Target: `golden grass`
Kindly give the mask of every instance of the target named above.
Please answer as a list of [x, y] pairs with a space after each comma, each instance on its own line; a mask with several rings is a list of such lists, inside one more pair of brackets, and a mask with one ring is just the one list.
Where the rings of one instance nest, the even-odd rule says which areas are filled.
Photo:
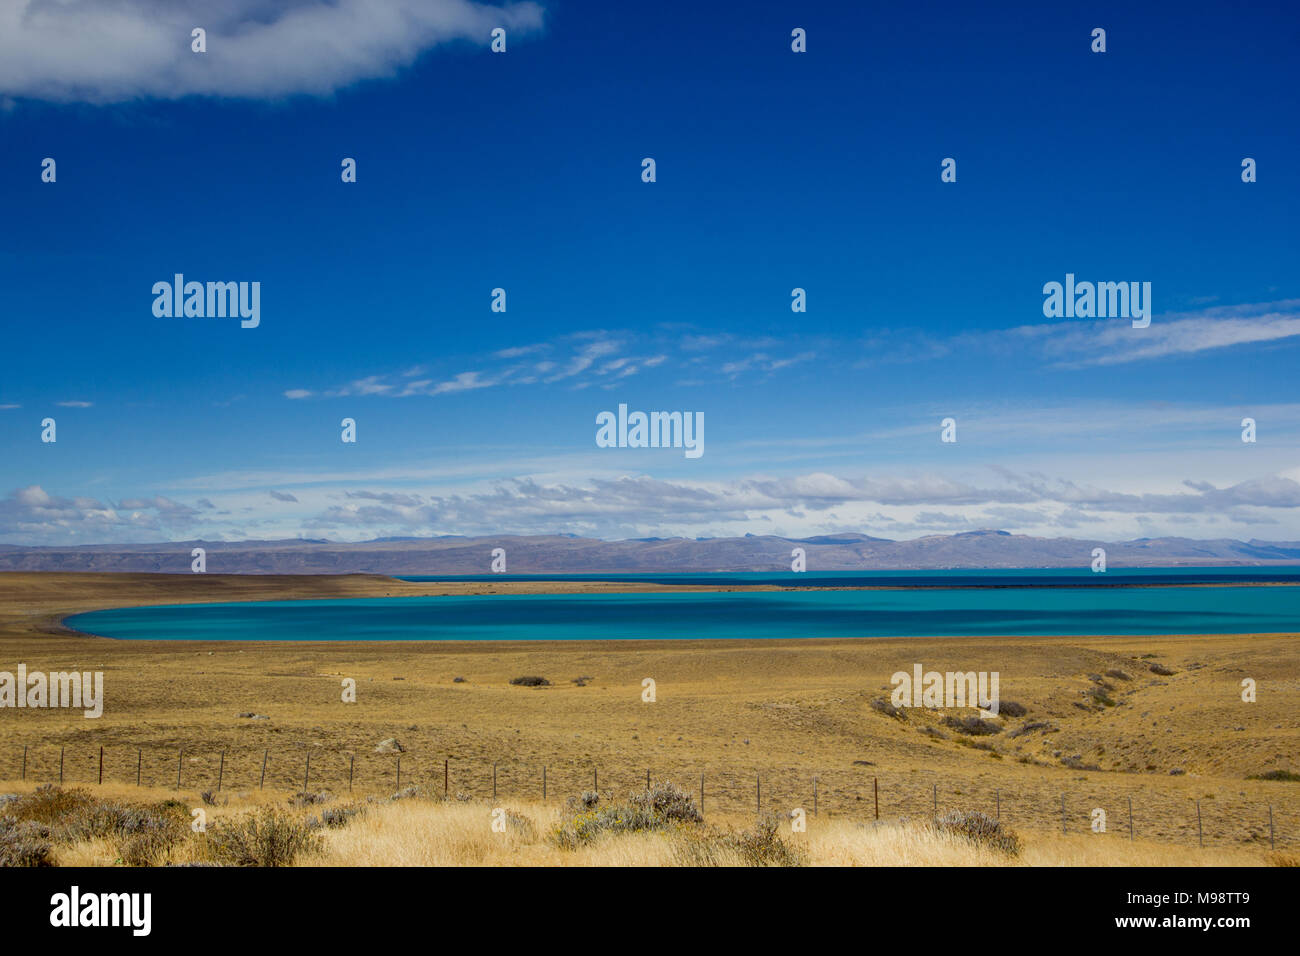
[[[340, 829], [319, 828], [320, 850], [296, 859], [297, 866], [446, 866], [681, 866], [699, 862], [700, 856], [679, 852], [683, 837], [708, 848], [714, 865], [744, 865], [738, 853], [717, 838], [720, 833], [747, 830], [753, 818], [742, 814], [710, 815], [705, 826], [684, 826], [681, 830], [608, 834], [575, 849], [561, 849], [549, 837], [565, 814], [559, 805], [532, 801], [448, 801], [411, 798], [402, 800], [338, 801], [291, 810], [291, 815], [302, 821], [330, 806], [358, 806], [363, 810]], [[806, 866], [928, 867], [1075, 866], [1300, 866], [1299, 855], [1256, 848], [1175, 846], [1142, 839], [1131, 842], [1122, 834], [1063, 834], [1033, 830], [1017, 830], [1023, 845], [1019, 856], [1009, 856], [935, 829], [923, 818], [866, 823], [844, 818], [807, 816], [807, 832], [795, 833], [784, 820], [778, 833], [780, 839], [803, 852]], [[204, 807], [210, 827], [273, 807], [287, 807], [286, 793], [259, 792], [227, 795], [221, 806], [204, 806], [196, 794], [181, 794], [190, 805]], [[58, 866], [107, 867], [121, 865], [115, 841], [98, 837], [73, 844], [56, 844], [52, 858]], [[152, 802], [177, 795], [164, 790], [142, 791], [119, 786], [86, 787], [96, 798], [134, 803]], [[203, 835], [191, 834], [155, 863], [210, 861], [213, 857]], [[525, 826], [509, 825], [503, 833], [492, 830], [493, 811], [499, 807], [528, 821]], [[30, 792], [32, 785], [0, 780], [0, 787], [9, 792]]]
[[[683, 862], [673, 849], [673, 835], [659, 832], [614, 835], [575, 850], [562, 850], [548, 843], [545, 835], [558, 818], [555, 808], [528, 804], [506, 805], [536, 823], [536, 838], [526, 839], [513, 832], [493, 833], [488, 804], [402, 802], [374, 807], [350, 826], [326, 833], [321, 853], [300, 860], [300, 865], [351, 866], [675, 866]], [[1262, 851], [1172, 847], [1110, 835], [1021, 833], [1025, 845], [1019, 857], [1011, 857], [935, 830], [922, 822], [886, 823], [876, 826], [845, 820], [809, 821], [807, 833], [792, 834], [787, 823], [780, 834], [784, 840], [807, 851], [809, 866], [960, 866], [964, 867], [1035, 866], [1261, 866], [1269, 863]], [[737, 866], [739, 859], [721, 850], [722, 861]], [[744, 827], [744, 822], [732, 821], [733, 828]]]

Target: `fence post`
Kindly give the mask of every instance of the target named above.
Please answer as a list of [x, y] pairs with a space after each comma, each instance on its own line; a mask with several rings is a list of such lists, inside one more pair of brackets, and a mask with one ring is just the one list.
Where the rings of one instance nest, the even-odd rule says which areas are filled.
[[1268, 809], [1270, 832], [1270, 846], [1271, 850], [1275, 850], [1275, 835], [1273, 817], [1271, 806], [1269, 804]]
[[878, 784], [878, 778], [873, 777], [873, 788], [875, 808], [875, 820], [879, 821], [879, 807]]
[[449, 795], [449, 759], [444, 759], [444, 799]]
[[646, 773], [646, 788], [648, 792], [651, 790], [651, 772], [649, 768], [647, 768]]
[[492, 792], [494, 802], [497, 798], [497, 764], [495, 761], [492, 766]]
[[1061, 793], [1061, 809], [1062, 833], [1066, 834], [1066, 813], [1065, 794]]
[[1130, 841], [1133, 842], [1134, 836], [1134, 827], [1132, 803], [1131, 795], [1128, 797], [1129, 819]]
[[598, 770], [595, 768], [593, 768], [593, 791], [598, 794], [599, 790], [598, 785]]
[[814, 816], [818, 816], [818, 783], [817, 776], [814, 775], [813, 780], [814, 812]]
[[756, 813], [761, 814], [761, 775], [756, 772]]
[[351, 754], [349, 757], [349, 791], [351, 794], [353, 787], [353, 776], [355, 755]]
[[21, 776], [24, 781], [25, 779], [27, 760], [28, 746], [24, 744], [22, 762], [22, 772]]
[[995, 790], [996, 811], [996, 818], [1000, 823], [1000, 789]]
[[937, 783], [933, 785], [933, 815], [937, 820]]
[[222, 787], [224, 772], [224, 750], [220, 752], [219, 773], [217, 787], [217, 792], [220, 792]]
[[103, 775], [103, 747], [102, 744], [99, 748], [98, 782], [98, 784], [102, 785]]
[[142, 757], [142, 749], [138, 749], [137, 776], [137, 787], [139, 787], [141, 783]]
[[400, 764], [401, 762], [401, 758], [400, 753], [396, 759], [396, 768], [397, 782], [396, 789], [400, 790], [401, 770]]
[[59, 781], [60, 785], [62, 785], [64, 780], [64, 748], [60, 747]]
[[178, 751], [178, 761], [177, 780], [176, 789], [179, 790], [181, 786], [182, 763], [183, 757], [183, 748]]
[[1196, 802], [1198, 829], [1198, 845], [1203, 849], [1203, 830], [1200, 803], [1199, 798]]
[[264, 750], [264, 758], [261, 770], [261, 775], [258, 788], [263, 790], [267, 763], [269, 756], [269, 749]]
[[308, 751], [306, 755], [306, 762], [304, 780], [303, 791], [304, 793], [308, 792], [309, 788], [310, 758], [310, 751]]
[[[700, 783], [700, 808], [701, 816], [703, 815], [705, 802], [705, 775], [701, 772]], [[1271, 818], [1271, 807], [1270, 809], [1270, 820]]]
[[547, 790], [546, 767], [544, 764], [542, 770], [542, 794], [543, 802], [545, 802], [547, 797]]

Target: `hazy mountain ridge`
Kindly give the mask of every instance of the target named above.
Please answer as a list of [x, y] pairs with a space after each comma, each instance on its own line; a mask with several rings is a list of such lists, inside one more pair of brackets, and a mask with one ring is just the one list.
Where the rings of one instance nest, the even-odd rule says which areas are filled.
[[489, 572], [492, 549], [505, 548], [509, 573], [770, 571], [790, 570], [792, 549], [804, 548], [809, 571], [901, 569], [1089, 567], [1094, 547], [1105, 547], [1109, 567], [1300, 564], [1300, 542], [1205, 540], [1169, 537], [1113, 542], [1065, 538], [1042, 538], [990, 530], [897, 541], [850, 532], [801, 538], [762, 536], [705, 539], [673, 538], [607, 541], [563, 535], [383, 539], [353, 543], [335, 543], [317, 539], [228, 542], [191, 541], [147, 544], [34, 547], [0, 545], [0, 571], [88, 571], [190, 573], [192, 548], [204, 547], [209, 573], [298, 574], [472, 574]]

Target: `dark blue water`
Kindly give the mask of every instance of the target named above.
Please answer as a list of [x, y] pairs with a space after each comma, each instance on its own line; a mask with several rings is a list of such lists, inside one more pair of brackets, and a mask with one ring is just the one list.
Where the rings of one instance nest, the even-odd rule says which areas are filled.
[[398, 575], [398, 579], [411, 582], [468, 582], [535, 581], [645, 583], [665, 585], [738, 586], [770, 585], [790, 588], [863, 587], [953, 588], [958, 587], [1102, 587], [1171, 584], [1244, 584], [1285, 583], [1300, 584], [1300, 566], [1275, 566], [1267, 567], [1154, 568], [1122, 568], [1094, 574], [1089, 568], [892, 570], [805, 572], [671, 572], [430, 575]]

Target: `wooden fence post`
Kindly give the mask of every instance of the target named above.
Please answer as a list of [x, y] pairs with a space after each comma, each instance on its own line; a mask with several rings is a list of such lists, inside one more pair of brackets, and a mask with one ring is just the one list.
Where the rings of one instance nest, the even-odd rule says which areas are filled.
[[220, 752], [219, 771], [217, 787], [217, 792], [221, 792], [224, 775], [224, 750]]
[[1066, 832], [1066, 811], [1065, 794], [1061, 793], [1061, 810], [1062, 832], [1064, 835]]
[[1132, 803], [1132, 799], [1130, 795], [1128, 799], [1130, 840], [1132, 843], [1134, 839], [1134, 827]]
[[142, 749], [138, 749], [137, 776], [137, 787], [141, 786], [142, 757]]
[[1273, 816], [1271, 806], [1269, 804], [1268, 809], [1270, 831], [1270, 848], [1275, 850], [1275, 836]]
[[878, 784], [878, 778], [873, 777], [873, 788], [875, 808], [875, 820], [879, 821], [879, 807]]
[[701, 815], [703, 815], [705, 802], [705, 775], [701, 772], [700, 783], [700, 809]]
[[400, 791], [401, 771], [401, 757], [399, 753], [396, 759], [396, 768], [397, 782], [396, 789]]
[[492, 770], [492, 791], [493, 801], [496, 801], [497, 797], [497, 763], [493, 761]]
[[102, 744], [99, 748], [98, 780], [98, 784], [102, 785], [103, 777], [103, 747]]
[[25, 781], [28, 749], [28, 746], [24, 744], [23, 750], [21, 778]]
[[353, 783], [354, 763], [355, 755], [349, 755], [349, 791], [351, 794], [353, 787]]
[[1203, 849], [1203, 832], [1201, 811], [1199, 798], [1196, 802], [1198, 829], [1198, 845]]
[[176, 788], [178, 791], [181, 787], [182, 763], [183, 757], [183, 748], [178, 751], [178, 758], [177, 781]]
[[814, 816], [818, 816], [818, 780], [816, 775], [814, 775], [813, 780], [814, 812]]
[[543, 764], [542, 771], [542, 794], [543, 802], [545, 802], [547, 798], [547, 789], [546, 766]]
[[59, 781], [60, 785], [62, 785], [64, 780], [64, 748], [60, 747]]
[[269, 748], [264, 751], [264, 758], [261, 770], [261, 774], [259, 782], [259, 788], [263, 790], [267, 763], [269, 756]]
[[304, 776], [303, 792], [305, 793], [309, 791], [310, 758], [311, 755], [309, 750], [306, 755], [305, 775]]

